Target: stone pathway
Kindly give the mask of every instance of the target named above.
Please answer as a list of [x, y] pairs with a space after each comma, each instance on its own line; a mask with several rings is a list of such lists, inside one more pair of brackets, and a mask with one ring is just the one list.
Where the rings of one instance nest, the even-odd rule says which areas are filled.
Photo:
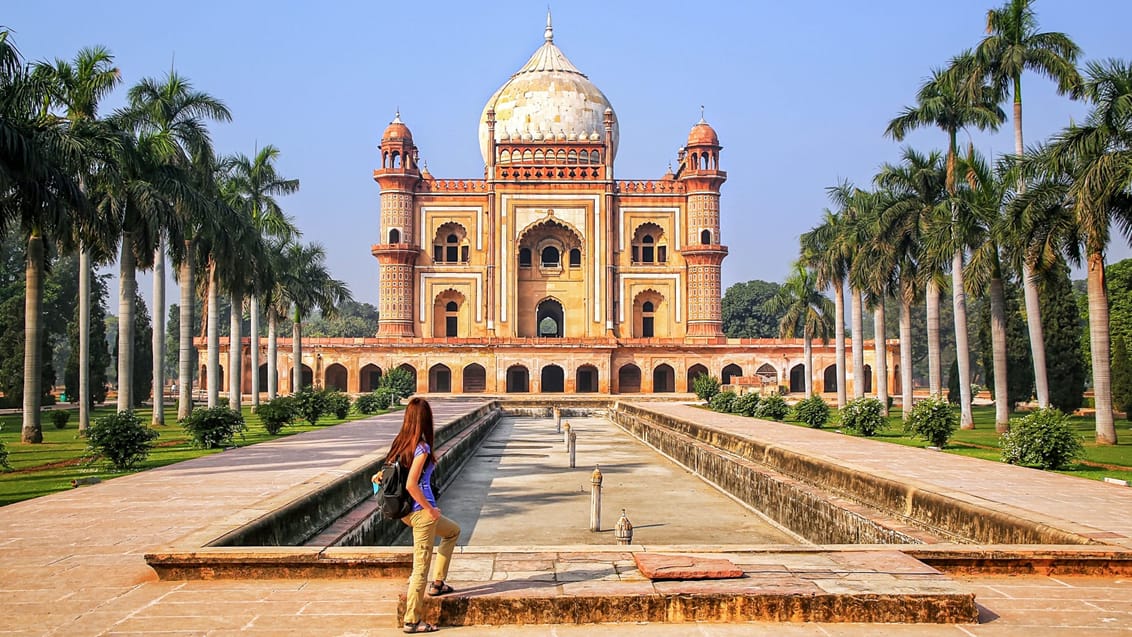
[[890, 478], [899, 482], [913, 481], [958, 499], [982, 504], [993, 503], [1002, 509], [1024, 514], [1030, 519], [1089, 536], [1104, 543], [1132, 548], [1132, 488], [1001, 463], [869, 440], [833, 432], [714, 412], [684, 404], [640, 403], [640, 407], [799, 452], [809, 456], [836, 459], [838, 464], [854, 468], [864, 473]]
[[[236, 450], [0, 508], [0, 635], [390, 635], [403, 634], [394, 627], [397, 597], [405, 588], [401, 579], [158, 581], [142, 559], [145, 552], [167, 544], [217, 518], [225, 517], [364, 454], [388, 445], [402, 418], [394, 414], [305, 433], [274, 442]], [[953, 579], [977, 594], [981, 623], [951, 626], [851, 624], [643, 624], [445, 628], [443, 635], [626, 635], [647, 637], [760, 635], [811, 636], [935, 635], [956, 637], [1122, 635], [1132, 630], [1132, 579], [1113, 577], [964, 576]], [[997, 482], [1004, 467], [989, 462], [942, 469], [941, 479], [978, 497], [994, 497], [997, 492], [1014, 505], [1043, 509], [1044, 494], [1049, 515], [1080, 515], [1078, 522], [1119, 533], [1131, 526], [1132, 508], [1126, 505], [1120, 488], [1063, 477], [1047, 484], [1045, 474], [1020, 469], [1043, 483], [1025, 498]], [[898, 476], [905, 470], [917, 479], [931, 479], [922, 452], [894, 445], [846, 438], [790, 426], [751, 423], [752, 434], [781, 436], [783, 444], [819, 445], [822, 455], [837, 456], [842, 451], [856, 463], [884, 457], [875, 470]], [[477, 402], [434, 401], [438, 421], [472, 410]], [[1078, 482], [1087, 484], [1086, 503], [1073, 501]], [[698, 419], [713, 418], [717, 416], [697, 409]]]

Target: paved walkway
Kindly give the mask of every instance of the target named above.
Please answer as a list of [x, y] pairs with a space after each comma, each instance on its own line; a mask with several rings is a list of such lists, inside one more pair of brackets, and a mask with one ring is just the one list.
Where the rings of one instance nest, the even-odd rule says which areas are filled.
[[821, 430], [714, 412], [687, 405], [650, 403], [642, 407], [819, 458], [836, 459], [839, 464], [855, 468], [864, 473], [890, 478], [899, 482], [913, 481], [963, 500], [1024, 513], [1028, 519], [1042, 521], [1055, 527], [1074, 531], [1106, 543], [1132, 548], [1132, 488], [1001, 463], [892, 444]]
[[[405, 583], [395, 580], [158, 581], [141, 556], [219, 517], [223, 517], [388, 444], [399, 426], [400, 414], [392, 414], [289, 437], [0, 508], [0, 635], [394, 635], [396, 597]], [[540, 626], [445, 629], [444, 635], [614, 635], [667, 636], [796, 635], [1060, 636], [1129, 634], [1132, 624], [1132, 581], [1119, 578], [1075, 577], [957, 577], [975, 593], [982, 607], [981, 624], [960, 626], [807, 624]], [[799, 446], [818, 445], [821, 455], [844, 455], [859, 463], [877, 462], [877, 471], [926, 479], [937, 473], [939, 480], [983, 497], [1003, 497], [1013, 504], [1040, 507], [1043, 500], [1062, 515], [1079, 515], [1078, 522], [1123, 533], [1132, 510], [1119, 488], [1033, 472], [1005, 477], [1001, 472], [1012, 468], [986, 462], [952, 467], [949, 455], [934, 455], [930, 464], [917, 450], [771, 423], [722, 422], [719, 416], [696, 409], [697, 419], [719, 425], [752, 427], [752, 435], [794, 439]], [[473, 402], [434, 401], [438, 421], [473, 409]], [[1004, 478], [1028, 492], [1023, 497], [995, 482]], [[1089, 498], [1085, 504], [1076, 504], [1077, 491]], [[926, 470], [938, 462], [940, 471]]]

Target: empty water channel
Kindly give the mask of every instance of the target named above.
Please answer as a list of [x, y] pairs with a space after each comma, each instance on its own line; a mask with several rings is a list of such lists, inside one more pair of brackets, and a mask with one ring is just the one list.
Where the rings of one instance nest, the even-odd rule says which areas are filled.
[[[1008, 544], [1077, 545], [1097, 543], [1085, 536], [991, 508], [971, 499], [852, 469], [851, 465], [816, 457], [695, 422], [696, 410], [680, 410], [680, 418], [645, 402], [622, 402], [596, 398], [565, 403], [495, 399], [480, 404], [438, 401], [436, 442], [439, 464], [434, 480], [440, 492], [439, 507], [462, 526], [461, 545], [507, 548], [574, 545], [615, 545], [613, 529], [623, 508], [634, 525], [633, 545], [711, 545], [718, 546], [888, 544]], [[380, 467], [385, 451], [377, 450], [259, 503], [256, 507], [185, 537], [167, 552], [147, 555], [147, 561], [164, 577], [195, 577], [226, 571], [238, 575], [270, 563], [291, 573], [312, 567], [340, 573], [368, 560], [372, 568], [385, 569], [381, 548], [405, 545], [405, 525], [378, 517], [369, 478]], [[591, 475], [596, 464], [603, 474], [600, 531], [589, 531]], [[555, 431], [555, 408], [576, 433], [575, 468], [571, 468], [563, 435]]]

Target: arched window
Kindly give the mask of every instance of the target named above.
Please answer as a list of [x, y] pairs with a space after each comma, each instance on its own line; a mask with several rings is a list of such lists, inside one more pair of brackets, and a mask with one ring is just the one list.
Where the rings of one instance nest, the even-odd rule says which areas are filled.
[[396, 228], [389, 231], [389, 243], [401, 243], [401, 231]]
[[456, 337], [458, 329], [458, 305], [455, 301], [451, 301], [446, 304], [445, 311], [445, 333], [446, 337]]
[[650, 301], [646, 301], [642, 306], [642, 332], [641, 336], [644, 338], [652, 338], [654, 335], [654, 317], [655, 305]]
[[706, 229], [701, 231], [700, 240], [701, 245], [711, 245], [711, 231]]
[[578, 155], [576, 151], [572, 150], [567, 154], [567, 164], [576, 164], [578, 161]]
[[468, 248], [463, 239], [463, 229], [456, 224], [449, 223], [440, 228], [434, 240], [433, 260], [437, 263], [451, 263], [468, 262]]
[[581, 253], [580, 249], [575, 248], [570, 250], [569, 255], [569, 263], [570, 267], [581, 267]]
[[541, 263], [542, 267], [560, 267], [560, 254], [558, 249], [553, 246], [546, 246], [541, 252]]
[[642, 237], [641, 256], [641, 262], [650, 263], [654, 262], [654, 238], [650, 235], [646, 235]]
[[519, 266], [525, 268], [531, 267], [532, 260], [532, 256], [530, 248], [521, 248], [519, 251]]

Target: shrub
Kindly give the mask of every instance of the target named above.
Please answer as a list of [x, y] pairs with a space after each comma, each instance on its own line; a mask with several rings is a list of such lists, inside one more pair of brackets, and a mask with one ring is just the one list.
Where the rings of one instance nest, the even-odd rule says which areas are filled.
[[731, 413], [733, 403], [736, 399], [736, 394], [731, 391], [725, 391], [715, 394], [709, 401], [709, 407], [714, 411], [725, 413]]
[[944, 447], [959, 425], [959, 417], [949, 402], [933, 396], [914, 404], [904, 425], [905, 432], [921, 437], [928, 441], [930, 445], [940, 448]]
[[842, 428], [864, 436], [872, 436], [886, 428], [887, 421], [883, 413], [883, 406], [878, 399], [870, 397], [863, 397], [848, 402], [840, 411], [840, 424]]
[[277, 435], [283, 427], [292, 424], [296, 414], [294, 402], [289, 396], [280, 396], [259, 406], [256, 413], [262, 422], [269, 435]]
[[781, 395], [770, 395], [761, 398], [756, 408], [756, 417], [766, 419], [771, 419], [780, 421], [786, 416], [789, 411], [789, 407]]
[[408, 370], [398, 367], [390, 371], [381, 377], [378, 389], [388, 389], [394, 398], [394, 402], [412, 395], [416, 391], [415, 382], [412, 374]]
[[0, 468], [6, 471], [11, 471], [12, 468], [8, 460], [9, 453], [6, 448], [3, 442], [0, 440]]
[[295, 413], [314, 426], [322, 416], [329, 412], [331, 408], [326, 391], [317, 391], [308, 387], [292, 395], [295, 407]]
[[829, 407], [819, 394], [813, 394], [809, 397], [798, 402], [794, 407], [794, 412], [796, 420], [804, 423], [813, 428], [821, 428], [828, 422], [830, 413]]
[[55, 428], [59, 430], [65, 429], [70, 417], [70, 411], [64, 410], [52, 410], [50, 413], [50, 418]]
[[116, 469], [121, 471], [130, 469], [147, 458], [152, 446], [152, 441], [159, 436], [157, 432], [142, 423], [140, 419], [131, 411], [124, 411], [114, 414], [110, 414], [98, 419], [88, 430], [88, 450], [90, 461], [105, 459]]
[[196, 409], [180, 423], [182, 427], [192, 439], [194, 446], [205, 449], [216, 448], [233, 444], [234, 436], [238, 433], [242, 438], [246, 427], [243, 417], [239, 412], [223, 407], [217, 407], [209, 409]]
[[708, 374], [703, 374], [694, 378], [693, 385], [693, 391], [701, 401], [709, 401], [720, 392], [720, 383], [719, 379]]
[[346, 419], [351, 405], [349, 396], [342, 392], [335, 390], [327, 390], [326, 397], [328, 411], [333, 412], [338, 419]]
[[360, 395], [356, 400], [354, 404], [354, 408], [358, 413], [365, 414], [373, 414], [377, 412], [382, 408], [378, 406], [379, 398], [378, 399], [379, 392], [377, 390]]
[[1068, 416], [1054, 408], [1037, 409], [1012, 425], [1012, 429], [1001, 436], [1002, 459], [1007, 463], [1037, 466], [1043, 469], [1059, 469], [1081, 455], [1084, 450], [1080, 441], [1070, 426]]
[[751, 417], [754, 417], [759, 401], [759, 395], [756, 393], [746, 393], [736, 398], [731, 408], [733, 413], [736, 413]]

